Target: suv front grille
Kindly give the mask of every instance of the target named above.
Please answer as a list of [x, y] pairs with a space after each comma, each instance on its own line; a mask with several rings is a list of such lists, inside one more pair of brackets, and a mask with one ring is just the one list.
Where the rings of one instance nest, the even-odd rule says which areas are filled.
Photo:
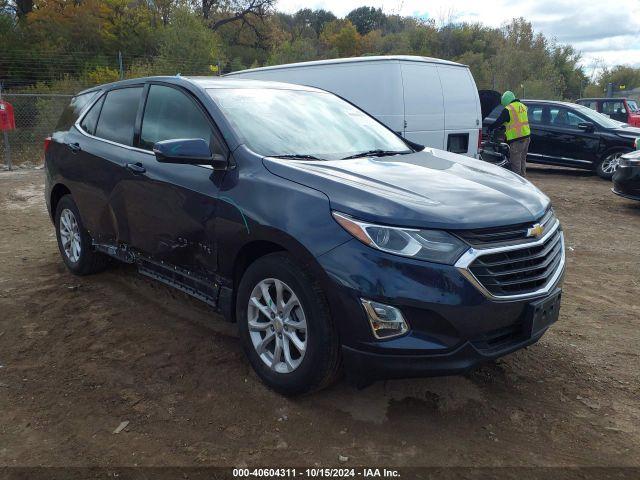
[[561, 230], [559, 227], [546, 238], [543, 243], [532, 246], [526, 243], [522, 243], [522, 248], [511, 249], [480, 255], [469, 265], [468, 269], [483, 287], [494, 296], [505, 297], [533, 293], [547, 286], [558, 269], [563, 267], [562, 263], [563, 255], [563, 243]]
[[[475, 247], [484, 247], [496, 244], [502, 244], [524, 240], [528, 240], [527, 233], [532, 226], [531, 222], [507, 226], [455, 231], [454, 233], [471, 245]], [[550, 208], [538, 221], [543, 228], [545, 234], [549, 227], [553, 226], [556, 218], [553, 212]]]

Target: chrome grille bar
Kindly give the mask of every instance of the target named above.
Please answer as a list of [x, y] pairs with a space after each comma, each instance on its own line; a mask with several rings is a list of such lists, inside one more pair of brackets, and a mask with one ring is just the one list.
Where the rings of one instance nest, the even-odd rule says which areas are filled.
[[544, 236], [536, 241], [490, 248], [470, 248], [456, 263], [455, 267], [488, 298], [506, 301], [540, 296], [549, 292], [559, 281], [564, 271], [565, 263], [564, 237], [558, 220], [554, 219], [554, 223], [548, 228]]

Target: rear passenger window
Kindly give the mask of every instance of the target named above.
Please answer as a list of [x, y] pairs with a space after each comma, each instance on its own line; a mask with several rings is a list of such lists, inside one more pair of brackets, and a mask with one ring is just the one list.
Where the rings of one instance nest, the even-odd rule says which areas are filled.
[[133, 87], [114, 90], [108, 92], [104, 101], [95, 132], [95, 136], [125, 145], [131, 146], [133, 143], [134, 126], [139, 102], [142, 91], [142, 87]]
[[104, 96], [95, 103], [87, 113], [80, 124], [81, 128], [86, 132], [94, 136], [98, 119], [104, 98]]
[[84, 107], [95, 97], [98, 91], [87, 92], [73, 97], [69, 105], [65, 108], [56, 126], [56, 131], [67, 130], [75, 123]]
[[541, 106], [531, 106], [528, 110], [528, 119], [530, 123], [535, 124], [541, 124], [542, 122], [542, 117], [543, 107]]
[[172, 139], [192, 139], [197, 138], [204, 139], [211, 147], [214, 143], [213, 132], [204, 114], [194, 101], [182, 92], [174, 88], [160, 85], [151, 85], [149, 90], [144, 113], [140, 138], [140, 147], [151, 150], [156, 142]]

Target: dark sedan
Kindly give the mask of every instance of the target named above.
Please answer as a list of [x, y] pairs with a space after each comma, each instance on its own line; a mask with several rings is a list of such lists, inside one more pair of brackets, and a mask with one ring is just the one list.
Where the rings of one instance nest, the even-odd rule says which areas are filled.
[[[528, 157], [528, 162], [594, 170], [603, 179], [611, 179], [618, 166], [620, 156], [633, 150], [636, 138], [640, 137], [640, 129], [623, 124], [584, 106], [566, 102], [539, 100], [522, 100], [528, 106], [528, 116], [531, 128], [531, 140]], [[484, 121], [485, 127], [496, 119], [503, 107], [498, 104]]]
[[630, 199], [640, 201], [640, 151], [636, 151], [623, 155], [620, 159], [618, 168], [613, 177], [613, 186], [612, 191], [619, 196]]

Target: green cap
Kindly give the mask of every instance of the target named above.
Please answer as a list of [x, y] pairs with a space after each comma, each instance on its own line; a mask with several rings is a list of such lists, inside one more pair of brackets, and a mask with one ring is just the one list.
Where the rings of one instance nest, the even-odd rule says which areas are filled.
[[513, 101], [516, 99], [515, 94], [511, 91], [505, 91], [502, 96], [501, 99], [501, 104], [506, 107], [508, 105]]

